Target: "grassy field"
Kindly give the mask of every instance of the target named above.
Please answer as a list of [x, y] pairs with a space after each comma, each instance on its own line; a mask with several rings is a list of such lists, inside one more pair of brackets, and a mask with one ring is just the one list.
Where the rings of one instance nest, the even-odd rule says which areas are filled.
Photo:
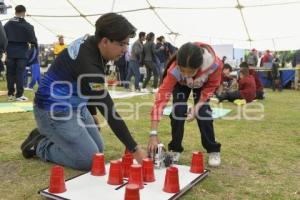
[[[300, 199], [300, 91], [285, 90], [281, 93], [267, 90], [267, 100], [256, 102], [264, 107], [264, 112], [249, 113], [255, 109], [260, 108], [256, 105], [251, 105], [246, 114], [242, 112], [240, 108], [228, 103], [223, 103], [222, 107], [234, 109], [226, 119], [216, 120], [214, 124], [217, 138], [222, 144], [222, 166], [211, 170], [210, 176], [201, 183], [197, 185], [181, 199], [185, 200], [208, 199], [286, 199]], [[0, 114], [0, 200], [13, 199], [44, 199], [37, 194], [38, 189], [47, 187], [49, 180], [49, 169], [54, 165], [35, 159], [25, 160], [22, 156], [19, 148], [21, 143], [35, 126], [35, 123], [32, 112], [24, 113]], [[149, 124], [150, 106], [137, 107], [139, 102], [151, 105], [154, 96], [149, 95], [128, 99], [116, 100], [116, 102], [126, 102], [134, 105], [134, 111], [138, 112], [140, 116], [134, 115], [132, 120], [132, 112], [124, 110], [129, 108], [119, 106], [120, 114], [125, 118], [129, 128], [138, 142], [146, 147], [150, 123]], [[186, 124], [184, 142], [185, 150], [181, 158], [181, 163], [189, 165], [192, 151], [203, 150], [200, 141], [199, 132], [195, 122]], [[108, 127], [104, 125], [102, 132], [105, 142], [105, 155], [107, 160], [121, 158], [124, 148]], [[169, 118], [164, 116], [159, 129], [161, 141], [166, 145], [170, 138]], [[66, 168], [64, 177], [69, 178], [83, 172]], [[25, 95], [33, 100], [33, 92], [26, 92]], [[5, 83], [0, 81], [0, 90], [5, 90]], [[6, 102], [7, 97], [1, 96], [0, 102]], [[254, 118], [263, 117], [259, 120]]]

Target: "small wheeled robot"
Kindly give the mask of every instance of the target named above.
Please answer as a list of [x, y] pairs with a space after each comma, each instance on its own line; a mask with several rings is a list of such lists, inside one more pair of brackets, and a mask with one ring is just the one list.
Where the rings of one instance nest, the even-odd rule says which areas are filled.
[[156, 151], [155, 154], [150, 155], [148, 156], [154, 160], [154, 165], [156, 169], [159, 169], [168, 167], [173, 164], [177, 164], [173, 162], [173, 156], [172, 152], [167, 152], [163, 144], [161, 142], [160, 145], [159, 143]]

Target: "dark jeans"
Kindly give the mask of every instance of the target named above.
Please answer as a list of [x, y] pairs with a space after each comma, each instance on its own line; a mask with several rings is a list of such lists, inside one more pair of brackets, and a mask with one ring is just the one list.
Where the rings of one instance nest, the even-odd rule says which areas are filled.
[[256, 99], [260, 99], [260, 100], [264, 99], [264, 91], [256, 91]]
[[130, 59], [129, 64], [126, 80], [127, 83], [125, 84], [125, 88], [129, 88], [129, 84], [131, 80], [131, 78], [134, 74], [135, 80], [135, 89], [139, 89], [139, 85], [140, 75], [139, 69], [140, 65], [139, 65], [138, 61], [131, 60]]
[[221, 103], [223, 100], [227, 100], [231, 102], [232, 102], [237, 99], [243, 99], [243, 97], [241, 96], [239, 91], [235, 91], [231, 92], [227, 92], [220, 94], [222, 95], [217, 95], [217, 97]]
[[[184, 127], [187, 110], [188, 106], [187, 105], [187, 101], [189, 96], [192, 89], [188, 87], [177, 84], [174, 89], [173, 94], [173, 109], [170, 115], [172, 131], [172, 139], [168, 146], [169, 150], [181, 152], [185, 149], [182, 146], [182, 141], [184, 133]], [[199, 109], [198, 114], [196, 118], [197, 122], [201, 135], [202, 146], [206, 149], [208, 153], [213, 152], [220, 152], [221, 144], [215, 141], [215, 137], [213, 124], [212, 111], [208, 103], [208, 102]], [[199, 102], [200, 97], [201, 93], [201, 89], [193, 89], [193, 95], [195, 104]]]
[[272, 78], [272, 89], [274, 92], [277, 88], [279, 91], [282, 91], [282, 86], [280, 78]]
[[22, 58], [8, 58], [7, 61], [7, 83], [8, 95], [14, 95], [15, 91], [14, 84], [16, 84], [16, 90], [17, 90], [16, 94], [16, 98], [21, 97], [23, 94], [24, 90], [23, 86], [24, 80], [24, 75], [25, 67], [27, 60], [28, 59]]
[[152, 75], [152, 71], [153, 73], [154, 79], [153, 84], [153, 88], [157, 88], [158, 84], [158, 80], [159, 74], [158, 68], [154, 62], [150, 61], [145, 61], [146, 71], [147, 69], [147, 75], [145, 81], [143, 83], [143, 88], [146, 88], [147, 85], [150, 80], [150, 79]]
[[128, 69], [128, 63], [126, 62], [125, 64], [120, 66], [121, 65], [117, 65], [117, 66], [119, 73], [119, 80], [120, 80], [122, 85], [124, 84], [124, 80], [125, 82], [126, 80]]

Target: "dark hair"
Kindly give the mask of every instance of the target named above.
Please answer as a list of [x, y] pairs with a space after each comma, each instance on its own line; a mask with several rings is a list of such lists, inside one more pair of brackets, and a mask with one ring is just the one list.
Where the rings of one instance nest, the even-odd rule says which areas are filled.
[[162, 40], [161, 36], [156, 38], [158, 40], [156, 41], [162, 42]]
[[244, 75], [245, 76], [249, 75], [249, 68], [244, 66], [242, 67], [240, 67], [240, 73]]
[[230, 72], [232, 72], [232, 68], [230, 64], [226, 63], [225, 63], [223, 67], [223, 71], [225, 69], [229, 69]]
[[140, 38], [145, 37], [146, 33], [144, 32], [139, 32], [139, 39], [142, 39]]
[[200, 47], [195, 44], [189, 42], [187, 43], [186, 43], [180, 47], [177, 53], [173, 54], [167, 63], [166, 66], [163, 76], [162, 81], [167, 74], [167, 72], [172, 63], [176, 60], [178, 65], [181, 67], [187, 67], [195, 69], [199, 69], [203, 62], [203, 58], [204, 50]]
[[105, 37], [111, 40], [112, 41], [121, 41], [125, 39], [129, 36], [132, 38], [135, 37], [136, 29], [126, 18], [121, 15], [114, 13], [108, 13], [103, 15], [97, 20], [95, 25], [96, 27], [95, 33], [95, 37], [98, 42], [103, 38]]
[[15, 12], [17, 13], [21, 13], [26, 12], [26, 10], [25, 6], [21, 5], [17, 5], [15, 8]]
[[146, 39], [148, 41], [152, 41], [150, 40], [154, 39], [155, 36], [153, 32], [151, 32], [147, 34]]
[[204, 52], [202, 48], [201, 48], [195, 44], [189, 42], [181, 46], [177, 54], [177, 64], [182, 67], [188, 67], [193, 69], [197, 69], [202, 65], [203, 61], [203, 54]]
[[243, 62], [238, 66], [241, 68], [246, 67], [244, 68], [249, 68], [249, 66], [247, 62]]

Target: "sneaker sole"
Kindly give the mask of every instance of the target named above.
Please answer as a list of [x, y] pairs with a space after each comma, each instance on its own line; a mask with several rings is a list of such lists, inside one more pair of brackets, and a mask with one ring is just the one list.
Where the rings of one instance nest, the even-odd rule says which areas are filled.
[[[22, 143], [21, 148], [22, 151], [27, 150], [28, 150], [28, 147], [32, 147], [36, 141], [37, 139], [38, 141], [39, 137], [43, 137], [41, 135], [37, 135], [31, 138], [31, 137], [28, 138]], [[30, 142], [27, 141], [30, 140]]]

